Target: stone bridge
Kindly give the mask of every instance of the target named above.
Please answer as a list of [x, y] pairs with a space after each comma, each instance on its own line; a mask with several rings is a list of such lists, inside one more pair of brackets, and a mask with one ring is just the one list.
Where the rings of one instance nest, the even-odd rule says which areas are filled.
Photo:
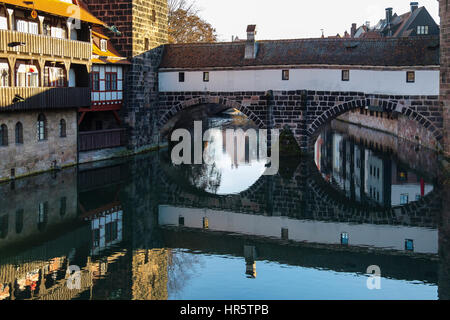
[[443, 115], [438, 96], [399, 96], [368, 94], [361, 92], [341, 92], [296, 90], [296, 91], [240, 92], [159, 92], [159, 110], [160, 114], [159, 129], [165, 136], [180, 118], [198, 108], [207, 110], [212, 109], [217, 112], [232, 108], [238, 109], [262, 129], [280, 129], [288, 127], [292, 132], [302, 151], [311, 151], [314, 143], [314, 138], [326, 124], [346, 112], [357, 109], [368, 108], [388, 113], [397, 113], [414, 120], [429, 131], [437, 141], [439, 145], [443, 137]]

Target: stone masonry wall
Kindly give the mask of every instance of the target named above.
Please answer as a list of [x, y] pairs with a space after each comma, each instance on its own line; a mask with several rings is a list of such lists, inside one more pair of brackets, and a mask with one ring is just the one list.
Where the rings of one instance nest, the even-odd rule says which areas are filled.
[[441, 20], [440, 25], [440, 47], [441, 53], [440, 57], [441, 71], [440, 70], [441, 77], [440, 92], [441, 102], [443, 109], [444, 133], [444, 137], [443, 142], [446, 155], [450, 157], [450, 130], [449, 132], [450, 124], [450, 9], [448, 0], [440, 0], [440, 16]]
[[[77, 113], [75, 109], [51, 111], [42, 112], [45, 116], [47, 121], [47, 140], [43, 141], [37, 141], [37, 121], [40, 111], [12, 112], [8, 112], [0, 113], [0, 125], [5, 124], [8, 128], [8, 146], [0, 146], [0, 159], [2, 159], [2, 165], [0, 169], [0, 181], [11, 179], [11, 169], [15, 169], [15, 177], [19, 177], [49, 170], [51, 169], [54, 161], [58, 167], [74, 165], [77, 163]], [[15, 144], [15, 126], [19, 120], [23, 126], [23, 136], [24, 144]], [[66, 120], [66, 137], [60, 137], [60, 119]]]
[[397, 96], [375, 95], [358, 92], [334, 92], [297, 90], [297, 91], [243, 92], [163, 92], [159, 94], [160, 121], [159, 125], [162, 129], [176, 114], [199, 104], [220, 104], [230, 108], [234, 108], [241, 111], [262, 128], [276, 128], [280, 129], [288, 127], [294, 135], [302, 150], [307, 151], [311, 149], [311, 142], [315, 142], [314, 138], [321, 128], [332, 120], [349, 111], [370, 106], [375, 106], [386, 112], [395, 113], [405, 116], [408, 120], [413, 121], [425, 129], [427, 139], [441, 140], [443, 123], [442, 110], [437, 96]]

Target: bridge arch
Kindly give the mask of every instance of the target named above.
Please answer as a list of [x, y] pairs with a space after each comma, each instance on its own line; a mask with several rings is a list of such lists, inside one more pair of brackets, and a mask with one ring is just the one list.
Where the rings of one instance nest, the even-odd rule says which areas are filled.
[[266, 123], [257, 115], [249, 108], [242, 104], [236, 101], [222, 97], [214, 96], [207, 96], [205, 97], [197, 97], [182, 101], [172, 107], [164, 113], [159, 122], [159, 128], [162, 129], [168, 126], [170, 120], [180, 113], [188, 109], [193, 108], [197, 106], [208, 105], [217, 105], [221, 107], [217, 110], [224, 111], [231, 108], [239, 110], [241, 112], [256, 124], [259, 128], [264, 129], [266, 128]]
[[314, 118], [312, 122], [307, 127], [307, 134], [309, 142], [309, 148], [313, 147], [316, 138], [324, 126], [341, 115], [353, 110], [370, 106], [374, 106], [378, 107], [385, 112], [396, 112], [417, 122], [432, 134], [438, 143], [443, 139], [442, 131], [437, 126], [423, 115], [410, 106], [398, 101], [389, 99], [366, 97], [362, 98], [356, 98], [352, 100], [336, 104], [318, 116], [313, 116]]

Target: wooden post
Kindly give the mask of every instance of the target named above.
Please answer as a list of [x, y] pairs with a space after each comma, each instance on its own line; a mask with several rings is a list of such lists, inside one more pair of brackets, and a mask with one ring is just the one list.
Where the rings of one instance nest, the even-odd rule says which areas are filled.
[[40, 71], [39, 75], [40, 81], [39, 87], [44, 87], [44, 78], [45, 60], [43, 58], [39, 58], [38, 61]]
[[71, 65], [71, 61], [67, 60], [64, 61], [65, 70], [66, 74], [65, 73], [66, 79], [66, 83], [68, 87], [69, 84], [69, 78]]
[[44, 27], [43, 23], [45, 18], [44, 16], [38, 16], [39, 22], [39, 33], [40, 35], [44, 35]]
[[9, 56], [8, 57], [8, 61], [10, 72], [10, 87], [15, 87], [16, 85], [15, 73], [16, 61], [16, 57], [11, 55]]
[[8, 17], [8, 28], [10, 31], [14, 31], [14, 27], [13, 20], [14, 9], [7, 9]]

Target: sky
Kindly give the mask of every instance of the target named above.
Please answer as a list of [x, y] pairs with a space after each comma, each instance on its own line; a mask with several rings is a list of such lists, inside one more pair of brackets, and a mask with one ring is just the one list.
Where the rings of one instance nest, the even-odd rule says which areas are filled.
[[[287, 39], [320, 37], [323, 29], [325, 36], [334, 36], [338, 33], [342, 35], [346, 30], [350, 32], [351, 24], [356, 22], [359, 26], [368, 21], [374, 26], [380, 19], [385, 17], [385, 8], [392, 7], [394, 13], [403, 14], [410, 10], [410, 0], [225, 0], [194, 0], [196, 5], [200, 10], [200, 16], [213, 25], [219, 35], [219, 41], [231, 41], [232, 36], [238, 36], [241, 40], [246, 38], [246, 26], [250, 24], [257, 24], [257, 40]], [[419, 6], [425, 6], [435, 20], [439, 25], [439, 8], [437, 0], [418, 0]]]

